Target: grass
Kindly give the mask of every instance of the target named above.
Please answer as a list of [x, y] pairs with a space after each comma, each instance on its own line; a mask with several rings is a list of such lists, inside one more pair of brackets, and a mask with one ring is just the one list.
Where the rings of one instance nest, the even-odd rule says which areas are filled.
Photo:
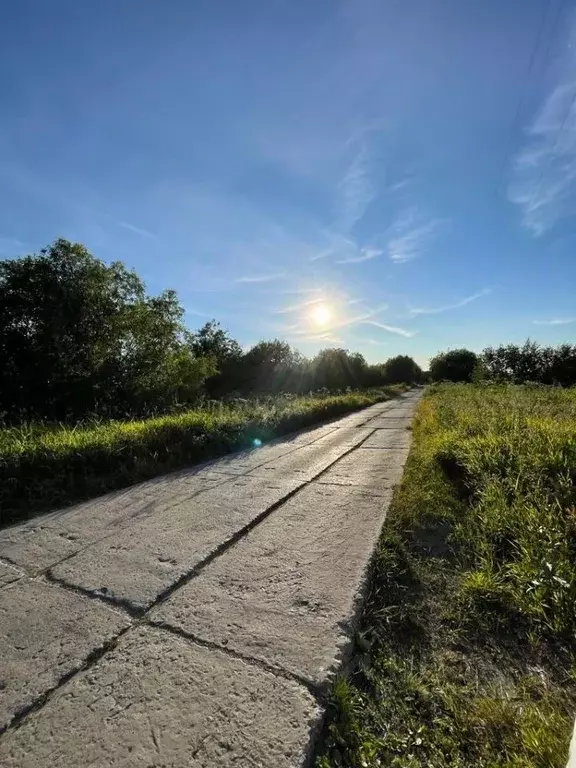
[[354, 661], [347, 675], [336, 681], [330, 694], [327, 722], [316, 768], [370, 767], [425, 768], [564, 768], [576, 707], [575, 650], [576, 610], [576, 391], [540, 387], [441, 385], [430, 389], [419, 407], [414, 424], [414, 440], [402, 483], [397, 490], [371, 568]]
[[281, 396], [260, 401], [231, 404], [214, 404], [210, 407], [143, 420], [80, 424], [75, 426], [32, 424], [0, 430], [0, 525], [29, 516], [34, 513], [131, 484], [189, 464], [221, 455], [236, 449], [250, 447], [256, 439], [263, 441], [396, 396], [407, 387], [399, 385], [337, 395]]

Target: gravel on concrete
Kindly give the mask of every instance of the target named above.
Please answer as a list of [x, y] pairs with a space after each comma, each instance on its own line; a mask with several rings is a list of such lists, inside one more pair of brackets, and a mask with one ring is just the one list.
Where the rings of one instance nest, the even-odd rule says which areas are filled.
[[192, 644], [181, 638], [149, 628], [140, 628], [122, 638], [116, 648], [54, 694], [41, 712], [33, 713], [20, 728], [6, 733], [0, 744], [0, 764], [5, 768], [111, 768], [215, 768], [261, 766], [288, 768], [302, 765], [311, 729], [318, 718], [318, 707], [311, 695], [299, 685], [218, 651]]

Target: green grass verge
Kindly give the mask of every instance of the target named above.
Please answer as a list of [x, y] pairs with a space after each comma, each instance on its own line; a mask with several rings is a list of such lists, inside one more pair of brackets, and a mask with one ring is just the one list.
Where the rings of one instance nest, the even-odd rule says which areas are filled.
[[268, 398], [264, 401], [231, 405], [217, 404], [210, 408], [137, 421], [79, 425], [74, 428], [36, 424], [0, 430], [0, 525], [76, 500], [86, 498], [241, 448], [251, 447], [256, 439], [263, 441], [393, 397], [407, 388], [402, 385], [336, 395]]
[[575, 660], [576, 520], [576, 391], [505, 386], [442, 385], [430, 389], [419, 407], [414, 424], [414, 440], [402, 482], [396, 491], [371, 569], [354, 659], [348, 674], [335, 682], [330, 697], [323, 743], [317, 758], [317, 768], [357, 767], [452, 768], [565, 768], [576, 703]]

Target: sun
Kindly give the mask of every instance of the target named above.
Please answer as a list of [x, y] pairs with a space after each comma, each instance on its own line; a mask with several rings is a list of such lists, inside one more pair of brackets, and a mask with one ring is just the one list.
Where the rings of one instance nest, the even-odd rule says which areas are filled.
[[319, 327], [324, 326], [328, 324], [332, 316], [330, 308], [325, 304], [316, 304], [310, 314], [311, 321], [315, 326]]

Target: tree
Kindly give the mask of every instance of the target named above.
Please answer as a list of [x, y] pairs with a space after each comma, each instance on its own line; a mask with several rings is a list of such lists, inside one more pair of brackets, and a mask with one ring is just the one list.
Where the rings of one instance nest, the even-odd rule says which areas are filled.
[[384, 377], [386, 382], [391, 384], [396, 383], [418, 383], [421, 379], [422, 373], [420, 368], [411, 356], [399, 355], [387, 360], [382, 367]]
[[242, 349], [239, 343], [231, 337], [229, 333], [221, 327], [220, 323], [215, 320], [211, 320], [206, 323], [200, 329], [189, 336], [189, 346], [197, 357], [213, 357], [219, 367], [232, 360], [238, 360], [242, 355]]
[[113, 415], [165, 406], [174, 393], [173, 387], [190, 387], [187, 381], [175, 381], [160, 394], [160, 381], [166, 381], [166, 371], [180, 355], [185, 335], [182, 323], [183, 311], [174, 292], [166, 291], [155, 297], [147, 297], [142, 279], [118, 261], [108, 265], [96, 258], [83, 245], [60, 239], [39, 253], [12, 260], [0, 261], [0, 354], [3, 364], [0, 370], [0, 409], [14, 419], [20, 416], [59, 419], [82, 416], [95, 411]]
[[211, 397], [219, 397], [240, 390], [243, 384], [242, 361], [242, 349], [239, 343], [215, 320], [211, 320], [194, 333], [189, 334], [188, 343], [195, 357], [210, 357], [215, 363], [215, 373], [205, 380], [205, 387]]
[[292, 349], [288, 343], [277, 339], [270, 341], [260, 341], [245, 354], [242, 361], [243, 388], [247, 391], [265, 391], [270, 392], [289, 391], [287, 384], [291, 378], [293, 371], [299, 360], [297, 353]]
[[358, 364], [351, 361], [348, 350], [340, 348], [328, 348], [320, 351], [313, 360], [312, 364], [315, 388], [326, 388], [330, 390], [341, 390], [346, 388], [355, 386], [354, 371]]
[[431, 377], [433, 381], [447, 380], [454, 382], [468, 382], [472, 381], [473, 375], [478, 362], [478, 357], [473, 351], [462, 348], [439, 353], [430, 360], [429, 371]]
[[512, 344], [504, 345], [495, 348], [489, 347], [483, 350], [481, 357], [481, 362], [487, 379], [514, 383], [537, 382], [545, 384], [558, 384], [564, 386], [570, 386], [576, 384], [576, 345], [562, 344], [557, 347], [543, 347], [528, 339], [522, 346]]

